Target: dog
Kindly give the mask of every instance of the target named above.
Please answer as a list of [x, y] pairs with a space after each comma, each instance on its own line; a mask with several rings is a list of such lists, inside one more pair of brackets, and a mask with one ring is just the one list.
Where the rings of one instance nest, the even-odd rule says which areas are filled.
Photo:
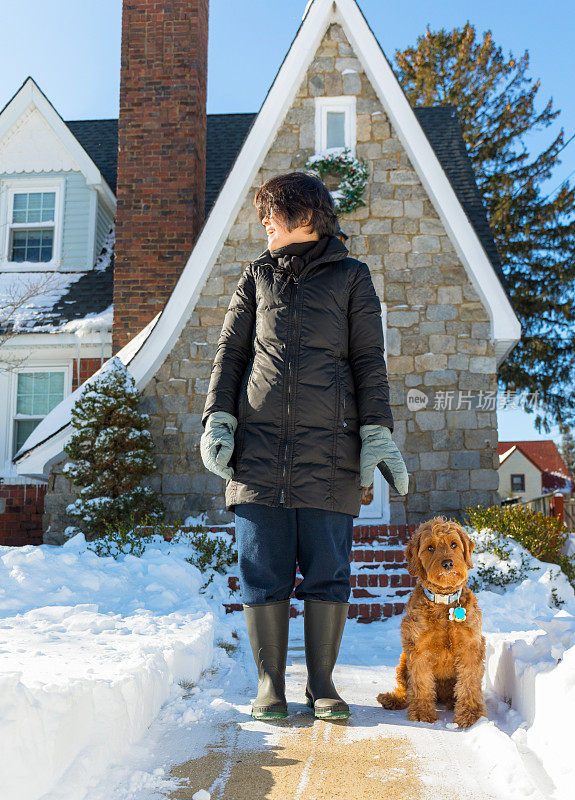
[[410, 575], [419, 579], [408, 599], [400, 626], [403, 651], [396, 669], [397, 685], [393, 692], [381, 693], [376, 698], [385, 709], [407, 709], [407, 719], [431, 723], [438, 719], [434, 701], [443, 702], [448, 709], [454, 711], [453, 720], [460, 728], [467, 728], [487, 713], [482, 691], [482, 682], [485, 666], [485, 637], [481, 634], [482, 614], [473, 591], [466, 584], [468, 569], [473, 567], [471, 556], [475, 544], [459, 524], [442, 516], [437, 516], [419, 525], [404, 551]]

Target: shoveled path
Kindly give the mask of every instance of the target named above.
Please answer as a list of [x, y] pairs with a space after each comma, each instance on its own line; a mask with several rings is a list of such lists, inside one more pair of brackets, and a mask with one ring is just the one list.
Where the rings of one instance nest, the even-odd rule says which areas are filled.
[[[301, 620], [291, 620], [287, 676], [287, 693], [290, 715], [287, 719], [273, 722], [255, 721], [249, 715], [250, 703], [255, 694], [255, 671], [245, 631], [241, 630], [241, 646], [235, 657], [243, 664], [245, 679], [243, 689], [238, 687], [236, 678], [228, 692], [223, 686], [222, 699], [232, 704], [214, 718], [211, 736], [204, 738], [197, 757], [172, 769], [170, 775], [180, 781], [180, 788], [168, 796], [174, 800], [191, 800], [194, 794], [203, 789], [214, 800], [338, 800], [342, 798], [354, 800], [509, 800], [521, 788], [515, 784], [509, 792], [502, 790], [502, 764], [493, 764], [491, 757], [482, 762], [481, 751], [485, 736], [505, 736], [491, 721], [483, 720], [465, 732], [452, 724], [452, 712], [438, 705], [439, 720], [433, 725], [409, 722], [404, 711], [386, 711], [375, 701], [376, 693], [393, 688], [395, 676], [394, 666], [361, 666], [361, 647], [367, 655], [371, 637], [382, 634], [382, 626], [377, 624], [357, 626], [352, 634], [350, 622], [346, 628], [347, 638], [354, 637], [354, 647], [343, 648], [334, 675], [336, 686], [351, 707], [352, 715], [348, 720], [328, 721], [316, 720], [302, 701], [306, 674]], [[540, 800], [545, 797], [527, 777], [520, 796]], [[492, 726], [492, 731], [479, 730], [481, 725]], [[207, 800], [208, 795], [200, 793], [197, 800]]]

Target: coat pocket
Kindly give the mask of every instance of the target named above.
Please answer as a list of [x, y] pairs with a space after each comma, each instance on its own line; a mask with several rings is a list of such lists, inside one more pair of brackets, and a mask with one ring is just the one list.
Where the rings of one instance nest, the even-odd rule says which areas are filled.
[[244, 373], [238, 397], [238, 425], [236, 430], [233, 456], [234, 464], [236, 469], [241, 457], [245, 437], [246, 417], [246, 413], [248, 404], [247, 389], [247, 384], [252, 370], [253, 358], [248, 364]]
[[345, 372], [343, 368], [343, 360], [341, 356], [335, 355], [335, 407], [336, 408], [335, 421], [336, 431], [341, 427], [347, 427], [347, 423], [345, 418], [346, 410], [347, 396], [346, 387], [344, 381], [344, 376]]
[[358, 411], [356, 395], [348, 360], [343, 359], [342, 364], [342, 378], [343, 386], [342, 390], [344, 397], [343, 405], [344, 413], [344, 419], [346, 423], [346, 427], [349, 426], [356, 427], [358, 420]]
[[242, 380], [238, 396], [238, 423], [245, 420], [248, 405], [247, 386], [253, 367], [253, 357], [249, 362], [242, 377]]

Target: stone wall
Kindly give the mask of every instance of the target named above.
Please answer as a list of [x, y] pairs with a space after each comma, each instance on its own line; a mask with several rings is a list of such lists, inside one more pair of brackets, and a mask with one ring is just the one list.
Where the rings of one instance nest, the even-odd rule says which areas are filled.
[[[233, 514], [224, 510], [224, 479], [206, 471], [200, 457], [201, 418], [218, 338], [226, 311], [243, 268], [266, 248], [265, 232], [253, 208], [253, 195], [262, 182], [281, 172], [301, 169], [314, 150], [314, 97], [320, 95], [357, 94], [357, 155], [369, 165], [369, 178], [364, 197], [368, 205], [341, 217], [351, 255], [368, 263], [378, 295], [387, 305], [387, 361], [395, 426], [394, 437], [412, 476], [408, 498], [391, 497], [391, 524], [415, 524], [441, 512], [457, 518], [468, 504], [490, 505], [498, 500], [497, 418], [495, 410], [409, 410], [405, 399], [409, 389], [418, 389], [428, 394], [441, 390], [497, 391], [496, 362], [490, 335], [489, 318], [379, 100], [339, 25], [329, 28], [270, 149], [247, 194], [195, 308], [175, 347], [144, 391], [143, 410], [150, 414], [160, 472], [148, 482], [161, 493], [172, 520], [207, 511], [209, 523], [233, 522]], [[53, 480], [65, 495], [64, 479], [57, 476]], [[57, 501], [50, 501], [52, 516]]]
[[175, 348], [145, 391], [145, 410], [151, 414], [161, 473], [154, 480], [172, 515], [185, 517], [208, 509], [212, 522], [232, 521], [234, 515], [224, 510], [224, 480], [204, 470], [199, 453], [201, 417], [220, 330], [231, 297], [243, 268], [266, 248], [266, 235], [253, 207], [253, 195], [262, 182], [279, 173], [302, 168], [314, 148], [314, 97], [320, 95], [357, 94], [357, 155], [369, 164], [369, 179], [364, 198], [368, 205], [341, 217], [351, 255], [369, 264], [376, 291], [388, 306], [387, 360], [395, 425], [394, 437], [412, 474], [411, 491], [406, 499], [392, 498], [391, 524], [416, 523], [437, 512], [455, 516], [467, 505], [495, 503], [498, 482], [497, 429], [496, 411], [410, 411], [406, 406], [406, 393], [413, 386], [429, 394], [430, 390], [496, 390], [496, 362], [489, 336], [489, 318], [384, 110], [340, 26], [331, 25], [243, 203], [195, 309]]

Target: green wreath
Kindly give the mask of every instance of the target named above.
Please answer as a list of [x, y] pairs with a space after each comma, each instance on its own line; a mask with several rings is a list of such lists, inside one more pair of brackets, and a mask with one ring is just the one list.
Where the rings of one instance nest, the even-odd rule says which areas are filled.
[[362, 197], [368, 176], [368, 168], [366, 163], [352, 155], [348, 147], [341, 152], [336, 154], [314, 155], [310, 156], [305, 165], [305, 169], [323, 179], [325, 174], [334, 174], [343, 176], [337, 189], [332, 192], [334, 199], [337, 214], [348, 213], [366, 204]]

